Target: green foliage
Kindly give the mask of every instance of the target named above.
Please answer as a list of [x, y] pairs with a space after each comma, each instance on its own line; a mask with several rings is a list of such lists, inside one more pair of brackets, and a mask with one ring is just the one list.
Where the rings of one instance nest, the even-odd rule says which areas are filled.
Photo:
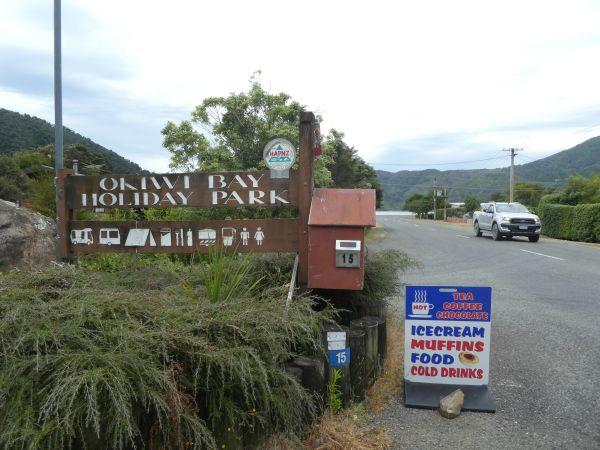
[[586, 204], [600, 204], [600, 173], [590, 175], [588, 179], [575, 173], [567, 180], [565, 188], [563, 190], [542, 196], [539, 203], [539, 207], [542, 208], [548, 204], [573, 205], [571, 206]]
[[583, 204], [574, 206], [542, 203], [538, 209], [542, 224], [542, 232], [551, 237], [562, 239], [591, 242], [600, 242], [600, 204]]
[[600, 242], [600, 203], [594, 204], [581, 204], [574, 207], [573, 227], [571, 232], [573, 240], [589, 242]]
[[184, 171], [207, 171], [215, 165], [219, 166], [217, 170], [232, 170], [235, 166], [233, 157], [228, 151], [225, 159], [218, 158], [214, 159], [215, 154], [211, 152], [211, 148], [208, 141], [205, 136], [195, 130], [192, 124], [189, 120], [184, 120], [178, 125], [170, 121], [166, 125], [162, 131], [164, 137], [163, 142], [163, 146], [171, 152], [171, 160], [169, 165], [172, 169], [176, 169]]
[[218, 249], [209, 253], [203, 278], [204, 294], [210, 302], [227, 302], [233, 299], [248, 298], [252, 296], [261, 280], [258, 280], [248, 283], [250, 271], [252, 268], [251, 260], [252, 256], [248, 254], [244, 255], [239, 255], [227, 256]]
[[[299, 142], [298, 119], [303, 109], [302, 105], [291, 100], [290, 96], [284, 93], [272, 94], [266, 91], [253, 75], [249, 91], [222, 97], [208, 97], [193, 111], [191, 121], [183, 121], [179, 125], [169, 122], [162, 131], [164, 138], [163, 144], [172, 154], [170, 167], [178, 169], [208, 171], [206, 170], [245, 170], [266, 168], [262, 159], [262, 149], [272, 138], [281, 137], [288, 139], [296, 146]], [[212, 138], [213, 142], [209, 142], [205, 135]], [[195, 129], [194, 125], [198, 126], [199, 130]]]
[[[264, 170], [266, 167], [262, 158], [262, 149], [274, 137], [285, 137], [297, 147], [299, 143], [298, 119], [304, 107], [284, 93], [274, 94], [264, 90], [256, 75], [250, 79], [250, 87], [247, 92], [233, 93], [226, 97], [209, 97], [193, 111], [191, 119], [178, 123], [168, 122], [162, 131], [163, 145], [171, 154], [170, 167], [177, 170], [194, 171]], [[344, 134], [333, 129], [323, 142], [323, 155], [315, 159], [314, 170], [315, 187], [376, 188], [377, 204], [381, 206], [383, 191], [373, 168], [358, 157], [354, 148], [348, 146], [343, 140]]]
[[479, 210], [480, 206], [480, 202], [478, 198], [473, 196], [467, 196], [464, 202], [465, 203], [464, 207], [465, 211], [471, 213], [477, 210]]
[[329, 380], [327, 386], [327, 405], [329, 409], [332, 413], [336, 413], [340, 411], [343, 407], [343, 403], [341, 387], [341, 381], [342, 375], [341, 370], [337, 369], [331, 369]]
[[[315, 312], [311, 298], [301, 297], [285, 308], [285, 289], [266, 291], [249, 298], [212, 302], [205, 297], [204, 270], [213, 270], [205, 263], [185, 265], [166, 257], [112, 257], [86, 258], [80, 268], [54, 266], [38, 272], [11, 272], [0, 275], [0, 443], [3, 448], [182, 448], [214, 448], [216, 441], [215, 433], [225, 425], [240, 434], [259, 428], [275, 432], [297, 433], [303, 425], [299, 418], [315, 413], [313, 399], [284, 368], [284, 363], [296, 356], [298, 347], [321, 351], [320, 330], [331, 317], [331, 310]], [[246, 283], [251, 284], [261, 273], [253, 273]]]
[[[113, 167], [105, 156], [100, 152], [96, 150], [91, 150], [80, 144], [73, 144], [64, 146], [64, 166], [70, 168], [72, 167], [75, 160], [78, 161], [79, 173], [87, 175], [96, 175], [102, 173], [109, 173], [113, 171]], [[34, 178], [40, 176], [54, 174], [55, 161], [54, 146], [52, 144], [33, 150], [22, 150], [15, 152], [12, 156], [21, 169], [25, 171], [29, 176]]]
[[[56, 215], [54, 176], [54, 170], [55, 162], [53, 145], [47, 145], [34, 150], [21, 150], [14, 153], [11, 158], [0, 155], [0, 198], [2, 198], [2, 187], [5, 191], [12, 188], [13, 198], [23, 199], [27, 206], [53, 219]], [[93, 175], [110, 172], [114, 169], [106, 157], [99, 150], [91, 150], [80, 144], [71, 144], [64, 147], [65, 167], [71, 167], [74, 160], [78, 161], [80, 174]], [[2, 175], [3, 171], [13, 171], [13, 183], [7, 182]], [[15, 172], [20, 177], [21, 181], [16, 183], [14, 181]]]
[[549, 191], [547, 189], [544, 185], [538, 183], [526, 182], [516, 182], [514, 188], [514, 201], [520, 203], [526, 206], [533, 207], [538, 205], [542, 196]]
[[571, 205], [576, 205], [586, 203], [600, 203], [600, 173], [593, 174], [592, 173], [588, 179], [576, 173], [575, 172], [567, 181], [565, 188], [560, 193], [559, 203]]
[[[54, 143], [54, 127], [49, 123], [36, 117], [26, 115], [0, 108], [0, 154], [10, 155], [20, 150], [29, 149], [36, 149]], [[122, 173], [138, 173], [142, 171], [138, 165], [124, 158], [111, 150], [101, 146], [88, 138], [80, 135], [65, 127], [64, 132], [65, 156], [67, 156], [66, 149], [73, 144], [84, 146], [87, 150], [105, 158], [115, 172]]]
[[54, 180], [54, 175], [46, 174], [36, 179], [32, 179], [27, 196], [27, 202], [29, 207], [46, 216], [52, 218], [56, 218], [56, 202]]
[[377, 207], [381, 207], [383, 200], [383, 189], [378, 181], [376, 171], [357, 155], [357, 150], [344, 142], [344, 133], [333, 129], [325, 138], [322, 145], [325, 154], [328, 158], [327, 168], [331, 174], [332, 185], [339, 188], [367, 188], [376, 190]]
[[433, 193], [427, 194], [429, 195], [414, 194], [407, 199], [404, 205], [404, 210], [412, 212], [420, 216], [426, 215], [430, 211], [432, 210], [434, 205], [433, 198]]
[[489, 200], [489, 201], [494, 202], [508, 202], [509, 200], [509, 196], [508, 191], [498, 191], [490, 195]]
[[561, 193], [557, 192], [549, 194], [547, 194], [542, 196], [539, 203], [538, 202], [538, 207], [542, 207], [546, 204], [559, 204], [560, 202], [561, 197]]
[[0, 199], [9, 200], [7, 201], [15, 202], [23, 199], [26, 190], [28, 186], [28, 180], [25, 174], [11, 158], [6, 156], [0, 155]]

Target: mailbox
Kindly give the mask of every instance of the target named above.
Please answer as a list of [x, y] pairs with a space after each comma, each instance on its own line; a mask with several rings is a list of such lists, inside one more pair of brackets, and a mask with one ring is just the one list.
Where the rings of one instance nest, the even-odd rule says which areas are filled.
[[346, 290], [362, 290], [364, 282], [364, 263], [366, 254], [365, 237], [365, 227], [375, 226], [375, 191], [371, 189], [314, 189], [308, 223], [309, 252], [308, 257], [308, 288]]

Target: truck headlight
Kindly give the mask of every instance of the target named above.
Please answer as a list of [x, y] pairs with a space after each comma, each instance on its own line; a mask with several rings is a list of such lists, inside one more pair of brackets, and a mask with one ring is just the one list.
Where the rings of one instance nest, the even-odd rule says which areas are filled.
[[540, 221], [539, 217], [535, 216], [534, 219], [535, 223], [538, 224], [540, 223]]
[[504, 216], [500, 218], [502, 219], [500, 220], [505, 221], [510, 221], [510, 217]]

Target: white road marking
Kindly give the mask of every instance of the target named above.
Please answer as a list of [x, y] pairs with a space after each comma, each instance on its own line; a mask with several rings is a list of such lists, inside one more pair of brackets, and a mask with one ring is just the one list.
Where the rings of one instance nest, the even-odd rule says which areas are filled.
[[420, 226], [416, 224], [412, 224], [416, 227], [418, 227]]
[[557, 257], [540, 253], [535, 252], [523, 249], [518, 249], [521, 251], [533, 254], [550, 258], [558, 260], [566, 260], [563, 258]]
[[430, 231], [438, 231], [434, 228], [430, 228]]
[[472, 238], [469, 236], [459, 235], [455, 235], [458, 237], [465, 238]]

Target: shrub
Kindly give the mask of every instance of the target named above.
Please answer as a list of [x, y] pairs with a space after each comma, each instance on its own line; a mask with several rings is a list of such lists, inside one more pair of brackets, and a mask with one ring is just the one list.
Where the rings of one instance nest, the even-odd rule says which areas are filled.
[[[301, 297], [285, 308], [285, 290], [246, 298], [244, 290], [236, 292], [240, 297], [211, 301], [205, 299], [202, 281], [214, 268], [204, 260], [189, 265], [163, 257], [92, 258], [79, 267], [52, 267], [36, 272], [10, 272], [0, 276], [0, 448], [134, 448], [199, 448], [220, 446], [219, 430], [229, 426], [235, 434], [245, 434], [257, 429], [296, 434], [304, 424], [302, 419], [314, 413], [314, 400], [284, 368], [284, 363], [297, 355], [300, 348], [321, 351], [320, 329], [333, 316], [329, 308], [316, 312], [311, 298]], [[247, 283], [262, 277], [255, 272]], [[98, 264], [110, 272], [98, 272]]]
[[573, 240], [591, 242], [600, 242], [600, 204], [581, 204], [574, 207], [573, 225], [571, 237]]
[[542, 232], [553, 238], [592, 242], [600, 242], [600, 204], [584, 204], [573, 206], [568, 205], [546, 204], [542, 202], [539, 208], [540, 217], [542, 222]]
[[365, 267], [364, 285], [362, 291], [346, 291], [324, 290], [317, 291], [320, 296], [329, 300], [332, 304], [340, 309], [342, 322], [346, 323], [360, 314], [385, 316], [385, 311], [389, 301], [395, 300], [400, 293], [403, 284], [400, 280], [400, 273], [412, 268], [419, 268], [421, 264], [406, 253], [398, 250], [387, 249], [376, 252], [370, 252], [365, 260]]

